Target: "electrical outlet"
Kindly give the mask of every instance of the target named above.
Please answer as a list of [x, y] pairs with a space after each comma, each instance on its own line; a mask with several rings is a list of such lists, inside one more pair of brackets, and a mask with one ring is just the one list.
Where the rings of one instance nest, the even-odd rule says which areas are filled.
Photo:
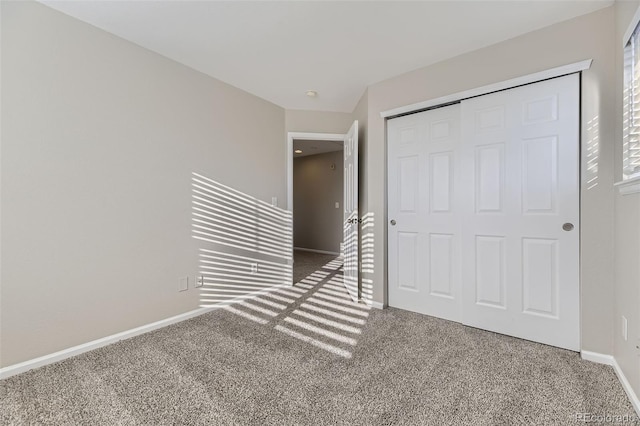
[[272, 197], [271, 204], [273, 207], [277, 207], [278, 205], [278, 201], [277, 197]]
[[628, 335], [628, 322], [626, 317], [624, 316], [622, 316], [622, 336], [625, 341], [627, 341]]
[[188, 290], [188, 276], [184, 276], [186, 277], [180, 277], [179, 279], [178, 290], [179, 292]]
[[251, 266], [251, 273], [253, 274], [257, 274], [258, 270], [258, 263], [252, 263]]
[[338, 209], [339, 209], [339, 202], [335, 202], [335, 208]]
[[204, 283], [204, 276], [202, 275], [198, 275], [196, 281], [195, 286], [196, 288], [203, 287]]

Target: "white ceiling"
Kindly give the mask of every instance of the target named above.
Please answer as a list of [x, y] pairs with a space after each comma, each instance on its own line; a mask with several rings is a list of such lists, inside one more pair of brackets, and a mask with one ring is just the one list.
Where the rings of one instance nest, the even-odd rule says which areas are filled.
[[[288, 109], [297, 109], [352, 112], [367, 85], [558, 22], [611, 5], [614, 0], [457, 1], [301, 1], [284, 2], [266, 1], [98, 1], [94, 0], [72, 1], [40, 0], [47, 5]], [[314, 99], [304, 95], [310, 88], [320, 94]]]
[[293, 139], [293, 147], [294, 151], [298, 149], [304, 151], [299, 154], [294, 153], [294, 158], [331, 152], [337, 151], [341, 151], [343, 148], [343, 143], [338, 141], [308, 140], [301, 140]]

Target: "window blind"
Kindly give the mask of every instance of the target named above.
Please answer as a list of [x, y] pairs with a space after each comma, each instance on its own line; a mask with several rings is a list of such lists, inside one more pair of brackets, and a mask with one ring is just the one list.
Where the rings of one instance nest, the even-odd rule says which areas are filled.
[[624, 114], [623, 119], [624, 123], [623, 138], [623, 177], [626, 178], [640, 176], [640, 25], [633, 32], [624, 50]]

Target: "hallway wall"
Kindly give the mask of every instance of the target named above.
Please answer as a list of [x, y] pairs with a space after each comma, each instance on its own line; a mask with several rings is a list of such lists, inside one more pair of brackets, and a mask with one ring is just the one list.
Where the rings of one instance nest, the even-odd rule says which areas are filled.
[[[294, 247], [339, 253], [343, 235], [343, 183], [344, 179], [343, 162], [343, 151], [332, 152], [295, 158], [293, 163], [294, 237]], [[335, 202], [339, 202], [339, 208], [335, 207]]]

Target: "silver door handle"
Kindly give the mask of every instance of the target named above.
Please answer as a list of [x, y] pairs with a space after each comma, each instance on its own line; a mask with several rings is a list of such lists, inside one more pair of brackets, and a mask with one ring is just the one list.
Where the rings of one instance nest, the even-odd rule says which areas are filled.
[[390, 222], [391, 225], [394, 226], [396, 225], [396, 221], [392, 219]]
[[562, 225], [562, 229], [565, 231], [570, 231], [574, 229], [574, 225], [571, 223], [565, 223]]

